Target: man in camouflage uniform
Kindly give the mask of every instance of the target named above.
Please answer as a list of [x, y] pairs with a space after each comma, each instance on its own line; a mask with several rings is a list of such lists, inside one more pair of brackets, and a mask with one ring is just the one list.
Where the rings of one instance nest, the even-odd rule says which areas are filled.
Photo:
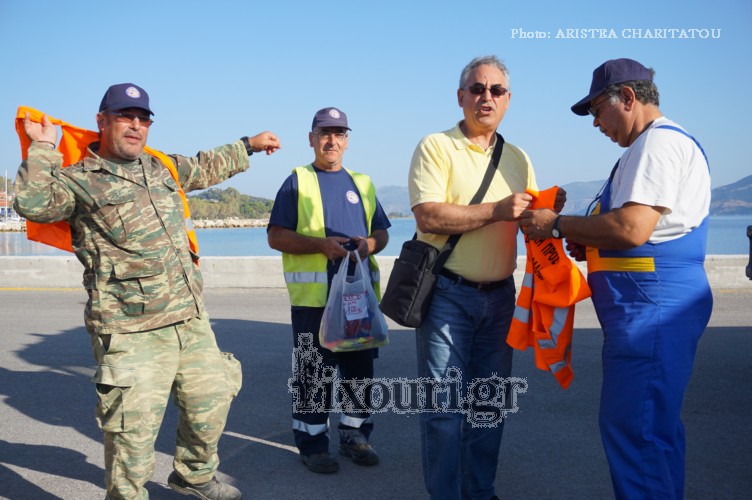
[[[231, 401], [241, 387], [240, 363], [229, 353], [220, 353], [202, 300], [202, 277], [190, 247], [178, 184], [158, 158], [144, 152], [152, 115], [146, 91], [130, 83], [111, 86], [105, 95], [96, 118], [101, 141], [90, 144], [84, 160], [62, 169], [62, 155], [55, 149], [57, 130], [45, 115], [39, 124], [26, 117], [23, 130], [31, 141], [27, 159], [20, 166], [15, 187], [15, 208], [21, 215], [34, 222], [68, 221], [74, 250], [84, 267], [83, 283], [89, 297], [85, 310], [85, 321], [98, 367], [94, 379], [99, 400], [96, 411], [97, 421], [104, 434], [107, 498], [148, 498], [144, 485], [154, 473], [154, 444], [171, 391], [180, 412], [173, 472], [167, 483], [179, 493], [210, 499], [241, 499], [241, 491], [214, 478], [219, 463], [217, 448]], [[170, 155], [184, 192], [207, 188], [247, 169], [252, 152], [274, 153], [280, 146], [277, 137], [268, 131], [191, 157]]]

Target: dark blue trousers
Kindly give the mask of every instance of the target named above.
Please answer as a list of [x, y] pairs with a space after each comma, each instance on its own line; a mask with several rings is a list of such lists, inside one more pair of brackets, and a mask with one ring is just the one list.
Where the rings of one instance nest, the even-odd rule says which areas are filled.
[[[336, 353], [322, 347], [319, 342], [318, 334], [324, 308], [292, 306], [291, 313], [295, 349], [301, 349], [300, 334], [307, 333], [312, 334], [312, 347], [320, 357], [314, 355], [319, 366], [298, 366], [293, 373], [293, 378], [296, 382], [298, 395], [307, 394], [317, 411], [293, 412], [293, 432], [296, 445], [302, 455], [308, 455], [327, 452], [329, 446], [328, 423], [329, 411], [319, 411], [335, 408], [337, 400], [332, 383], [324, 383], [322, 391], [321, 379], [337, 372], [340, 380], [372, 379], [374, 374], [374, 360], [378, 355], [378, 349], [369, 349], [360, 351]], [[373, 429], [372, 420], [368, 411], [356, 407], [356, 411], [346, 411], [341, 413], [338, 429], [358, 429], [368, 439]], [[294, 404], [296, 395], [292, 395]]]

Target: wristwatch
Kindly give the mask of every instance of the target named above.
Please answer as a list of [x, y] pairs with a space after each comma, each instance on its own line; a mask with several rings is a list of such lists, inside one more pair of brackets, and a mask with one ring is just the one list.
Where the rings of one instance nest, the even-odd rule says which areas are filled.
[[561, 215], [557, 216], [553, 223], [552, 231], [552, 235], [554, 238], [559, 239], [563, 238], [563, 234], [559, 228], [559, 226]]
[[254, 152], [248, 136], [245, 136], [241, 138], [241, 139], [246, 149], [248, 156], [251, 156]]

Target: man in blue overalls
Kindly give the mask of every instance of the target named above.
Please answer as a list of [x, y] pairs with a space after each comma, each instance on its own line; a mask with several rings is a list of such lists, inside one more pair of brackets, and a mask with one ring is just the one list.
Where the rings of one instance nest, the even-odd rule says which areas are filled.
[[684, 493], [685, 434], [680, 415], [683, 397], [691, 375], [697, 344], [709, 320], [712, 308], [712, 295], [704, 269], [710, 197], [710, 179], [708, 162], [698, 142], [680, 127], [661, 115], [657, 88], [653, 81], [654, 71], [631, 59], [609, 60], [594, 70], [590, 93], [571, 108], [576, 115], [593, 117], [593, 125], [611, 140], [626, 148], [606, 183], [590, 216], [561, 216], [546, 210], [525, 212], [520, 221], [524, 233], [532, 238], [566, 237], [571, 255], [581, 261], [586, 255], [594, 305], [604, 333], [603, 360], [603, 380], [600, 411], [601, 434], [617, 498], [682, 498]]

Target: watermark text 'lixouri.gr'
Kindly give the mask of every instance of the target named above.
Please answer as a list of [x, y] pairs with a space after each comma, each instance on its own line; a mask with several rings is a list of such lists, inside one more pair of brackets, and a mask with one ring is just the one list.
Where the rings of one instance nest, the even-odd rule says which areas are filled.
[[463, 382], [461, 370], [451, 367], [443, 378], [379, 378], [347, 380], [337, 378], [337, 368], [323, 364], [322, 357], [313, 344], [312, 333], [300, 333], [298, 337], [298, 346], [294, 349], [292, 359], [292, 376], [288, 381], [288, 387], [293, 396], [293, 413], [337, 412], [346, 413], [380, 413], [391, 411], [400, 414], [414, 414], [427, 412], [442, 413], [462, 413], [473, 427], [495, 427], [509, 414], [519, 412], [518, 394], [527, 392], [527, 379], [513, 377], [503, 378], [495, 375]]

